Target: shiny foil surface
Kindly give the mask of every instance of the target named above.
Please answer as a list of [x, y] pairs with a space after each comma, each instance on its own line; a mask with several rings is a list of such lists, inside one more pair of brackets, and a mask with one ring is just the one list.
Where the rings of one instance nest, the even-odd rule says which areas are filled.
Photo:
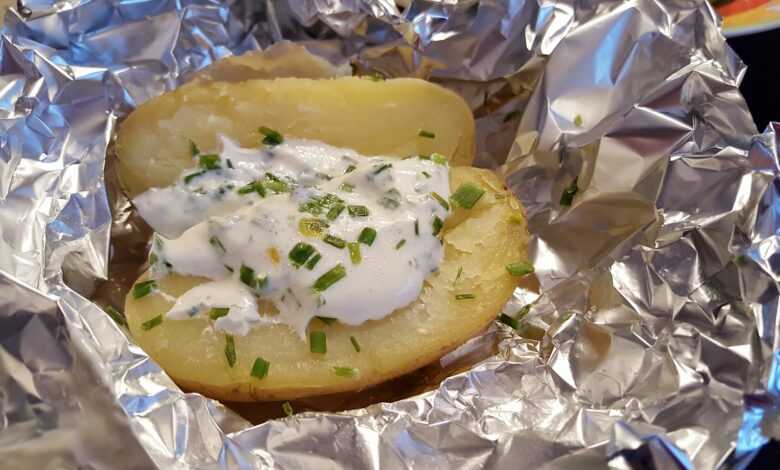
[[[777, 350], [780, 204], [779, 124], [758, 135], [737, 88], [745, 68], [724, 43], [711, 8], [704, 1], [478, 1], [300, 0], [226, 3], [213, 0], [24, 0], [6, 15], [0, 46], [0, 468], [564, 468], [708, 468], [744, 466], [765, 442], [780, 434]], [[111, 228], [130, 227], [105, 176], [107, 150], [118, 121], [140, 103], [178, 85], [220, 58], [264, 47], [289, 39], [336, 63], [349, 59], [358, 73], [424, 77], [458, 91], [474, 109], [478, 133], [478, 164], [497, 169], [526, 207], [533, 238], [531, 251], [542, 294], [520, 288], [504, 312], [518, 319], [517, 331], [499, 323], [463, 349], [498, 340], [498, 353], [419, 395], [340, 413], [308, 412], [254, 426], [218, 402], [180, 391], [91, 298], [113, 259], [124, 257], [111, 245]]]

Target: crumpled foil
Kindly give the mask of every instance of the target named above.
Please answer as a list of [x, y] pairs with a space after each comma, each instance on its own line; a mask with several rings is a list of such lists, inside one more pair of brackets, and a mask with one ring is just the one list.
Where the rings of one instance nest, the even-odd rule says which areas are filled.
[[[779, 124], [758, 136], [737, 87], [745, 69], [719, 35], [714, 11], [701, 0], [557, 1], [476, 1], [302, 0], [224, 3], [214, 0], [72, 0], [65, 2], [28, 0], [7, 13], [0, 46], [0, 442], [1, 468], [581, 468], [693, 468], [744, 467], [766, 441], [780, 435], [777, 325], [780, 240]], [[181, 390], [88, 297], [112, 260], [110, 199], [103, 176], [107, 146], [119, 120], [138, 104], [175, 86], [221, 57], [263, 47], [288, 38], [327, 58], [351, 60], [357, 71], [428, 78], [458, 91], [474, 109], [478, 131], [478, 164], [498, 169], [527, 208], [533, 239], [531, 250], [542, 295], [521, 288], [504, 311], [519, 318], [519, 330], [496, 326], [482, 336], [500, 339], [498, 353], [421, 395], [341, 413], [304, 413], [254, 426], [219, 403]]]

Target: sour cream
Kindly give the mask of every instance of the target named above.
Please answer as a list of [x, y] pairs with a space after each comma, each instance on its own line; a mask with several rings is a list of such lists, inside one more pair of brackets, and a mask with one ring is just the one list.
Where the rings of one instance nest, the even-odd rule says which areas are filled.
[[212, 279], [180, 296], [165, 317], [178, 320], [227, 311], [213, 322], [216, 329], [243, 336], [255, 326], [266, 323], [287, 324], [303, 338], [309, 322], [316, 316], [333, 318], [350, 326], [382, 318], [414, 301], [420, 294], [426, 277], [438, 269], [444, 255], [439, 232], [449, 212], [449, 168], [440, 156], [399, 159], [363, 156], [353, 151], [313, 141], [290, 139], [279, 145], [246, 149], [223, 137], [220, 153], [195, 157], [201, 166], [184, 172], [175, 186], [149, 190], [133, 200], [138, 210], [156, 232], [152, 253], [152, 279], [172, 273], [204, 277]]

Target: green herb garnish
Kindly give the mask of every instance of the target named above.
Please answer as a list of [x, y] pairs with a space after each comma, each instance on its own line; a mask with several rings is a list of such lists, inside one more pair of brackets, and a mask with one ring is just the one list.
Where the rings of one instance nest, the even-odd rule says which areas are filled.
[[562, 194], [560, 201], [560, 206], [571, 206], [573, 200], [579, 189], [577, 185], [578, 181], [578, 177], [573, 180], [570, 186], [565, 189]]
[[530, 263], [526, 261], [517, 262], [506, 265], [506, 269], [509, 274], [513, 276], [525, 276], [534, 272], [534, 266]]
[[258, 379], [261, 379], [267, 376], [269, 371], [270, 366], [270, 362], [267, 361], [260, 357], [257, 357], [252, 367], [250, 375]]
[[395, 249], [398, 250], [405, 245], [406, 241], [406, 239], [402, 239], [396, 244]]
[[362, 243], [368, 246], [371, 246], [375, 240], [377, 234], [376, 230], [370, 227], [365, 227], [360, 233], [358, 237], [358, 242]]
[[291, 263], [297, 268], [303, 265], [317, 250], [311, 245], [303, 242], [299, 242], [289, 251], [288, 257]]
[[262, 126], [257, 130], [265, 136], [262, 141], [264, 144], [274, 146], [283, 143], [284, 139], [282, 134], [274, 130], [264, 126]]
[[501, 313], [498, 318], [498, 321], [507, 325], [516, 330], [517, 329], [519, 324], [518, 320], [504, 313]]
[[573, 121], [575, 125], [575, 126], [580, 127], [583, 125], [583, 119], [581, 115], [580, 114], [576, 114]]
[[471, 183], [467, 182], [460, 185], [451, 198], [451, 200], [460, 206], [466, 209], [472, 209], [481, 197], [485, 194], [485, 190]]
[[432, 226], [433, 230], [433, 236], [437, 236], [439, 234], [443, 227], [443, 221], [437, 216], [435, 216], [433, 220]]
[[288, 183], [276, 176], [271, 173], [265, 173], [266, 180], [265, 182], [265, 186], [276, 193], [283, 193], [289, 191], [289, 187]]
[[316, 265], [320, 260], [322, 258], [321, 254], [317, 253], [312, 257], [309, 260], [306, 264], [306, 269], [311, 270], [309, 271], [313, 270]]
[[379, 174], [388, 169], [392, 167], [392, 163], [384, 163], [376, 167], [372, 173], [374, 175], [375, 175]]
[[225, 308], [220, 307], [216, 308], [211, 308], [209, 312], [208, 313], [209, 318], [213, 320], [226, 316], [229, 312], [229, 308]]
[[328, 244], [337, 248], [342, 249], [346, 246], [346, 241], [338, 237], [329, 234], [324, 237], [323, 241]]
[[346, 270], [340, 263], [338, 265], [332, 268], [317, 279], [312, 287], [317, 292], [322, 292], [346, 276]]
[[419, 236], [419, 220], [417, 219], [415, 219], [414, 226], [414, 232], [416, 236]]
[[357, 168], [354, 164], [351, 164], [346, 168], [345, 173], [345, 174], [349, 173], [353, 171]]
[[338, 376], [350, 378], [356, 376], [358, 372], [358, 370], [354, 368], [348, 367], [342, 367], [337, 366], [333, 367], [334, 373]]
[[319, 237], [328, 229], [329, 225], [326, 221], [320, 219], [314, 218], [302, 218], [299, 222], [299, 232], [303, 235], [309, 237]]
[[238, 194], [243, 195], [249, 194], [254, 192], [258, 194], [259, 196], [264, 198], [267, 195], [266, 190], [261, 181], [255, 181], [241, 187], [237, 190]]
[[144, 297], [150, 294], [153, 290], [157, 288], [156, 281], [154, 280], [149, 280], [138, 283], [134, 285], [132, 294], [134, 299], [139, 299]]
[[327, 214], [327, 218], [332, 221], [338, 218], [338, 217], [343, 211], [345, 207], [343, 204], [338, 204], [330, 208]]
[[422, 171], [421, 173], [427, 178], [431, 178], [431, 175], [426, 171]]
[[430, 193], [434, 199], [436, 199], [439, 204], [447, 211], [449, 211], [450, 207], [449, 203], [445, 200], [442, 196], [435, 192]]
[[342, 183], [339, 187], [339, 188], [341, 191], [350, 193], [354, 191], [355, 186], [349, 183]]
[[312, 353], [325, 354], [327, 351], [327, 341], [325, 333], [320, 331], [311, 331], [309, 335], [310, 343], [310, 350]]
[[361, 348], [359, 342], [358, 344], [358, 340], [353, 336], [350, 336], [350, 341], [352, 345], [356, 352], [361, 352]]
[[193, 179], [202, 175], [206, 173], [205, 169], [202, 171], [196, 172], [185, 176], [183, 180], [185, 184], [189, 184]]
[[337, 319], [336, 318], [321, 316], [317, 316], [314, 318], [316, 318], [324, 323], [329, 326], [337, 321]]
[[236, 355], [234, 339], [232, 335], [226, 335], [225, 354], [228, 364], [231, 368], [235, 365], [237, 357]]
[[294, 412], [293, 408], [289, 401], [287, 401], [282, 404], [282, 409], [286, 416], [290, 417], [293, 416]]
[[399, 207], [401, 203], [401, 194], [396, 188], [392, 188], [385, 192], [380, 202], [383, 207], [390, 209], [395, 209]]
[[267, 284], [267, 280], [268, 280], [266, 276], [261, 277], [257, 277], [254, 270], [251, 268], [242, 264], [239, 272], [240, 276], [240, 281], [249, 287], [253, 289], [263, 288]]
[[191, 140], [189, 140], [189, 144], [190, 152], [193, 157], [199, 155], [200, 151], [195, 142]]
[[463, 293], [461, 294], [456, 294], [455, 297], [456, 300], [467, 300], [474, 299], [477, 297], [473, 294], [469, 293]]
[[359, 264], [362, 259], [359, 243], [355, 242], [348, 242], [347, 247], [349, 252], [350, 258], [353, 264]]
[[219, 155], [215, 154], [203, 154], [198, 157], [199, 159], [199, 166], [206, 170], [215, 170], [221, 168], [220, 163], [220, 159]]
[[225, 253], [226, 251], [224, 246], [221, 242], [218, 237], [212, 235], [209, 239], [209, 244], [222, 253]]
[[418, 136], [421, 137], [430, 139], [434, 139], [436, 137], [435, 133], [428, 131], [424, 130], [420, 130], [418, 133]]
[[105, 309], [106, 313], [111, 317], [114, 322], [121, 326], [128, 327], [126, 319], [124, 315], [111, 306], [107, 306]]
[[163, 318], [162, 314], [161, 314], [145, 322], [141, 325], [142, 330], [146, 331], [150, 330], [155, 327], [160, 325], [163, 322]]
[[356, 217], [365, 217], [369, 215], [369, 211], [367, 207], [362, 205], [349, 205], [347, 207], [349, 215]]
[[438, 153], [434, 153], [430, 155], [431, 160], [435, 163], [441, 165], [446, 165], [448, 161], [446, 157], [443, 155]]
[[453, 285], [457, 283], [460, 279], [462, 275], [463, 271], [463, 267], [461, 265], [458, 269], [458, 271], [455, 280], [453, 281]]

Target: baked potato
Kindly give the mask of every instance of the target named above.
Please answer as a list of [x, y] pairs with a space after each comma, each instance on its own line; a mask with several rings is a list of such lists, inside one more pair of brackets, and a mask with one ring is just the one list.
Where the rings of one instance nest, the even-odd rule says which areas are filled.
[[[453, 92], [420, 79], [373, 80], [354, 76], [327, 80], [287, 78], [238, 82], [215, 81], [181, 88], [149, 101], [132, 113], [122, 124], [115, 144], [120, 182], [131, 198], [153, 187], [164, 187], [174, 183], [184, 169], [191, 167], [190, 140], [203, 150], [214, 149], [219, 134], [232, 138], [248, 148], [259, 144], [258, 126], [267, 126], [285, 135], [316, 140], [338, 147], [351, 148], [365, 155], [404, 156], [437, 153], [447, 156], [452, 165], [469, 165], [474, 159], [474, 121], [470, 110], [464, 101]], [[436, 139], [420, 137], [421, 129], [435, 133]]]
[[[525, 260], [528, 237], [522, 210], [515, 198], [505, 190], [492, 172], [473, 168], [453, 167], [450, 173], [451, 187], [456, 188], [465, 182], [472, 182], [487, 191], [472, 209], [455, 208], [443, 227], [444, 259], [438, 271], [426, 280], [422, 293], [416, 301], [381, 320], [350, 326], [339, 323], [326, 324], [317, 319], [309, 326], [327, 332], [328, 354], [312, 354], [308, 344], [286, 325], [255, 327], [247, 336], [235, 336], [236, 365], [229, 368], [225, 356], [225, 334], [210, 328], [208, 319], [168, 320], [148, 331], [141, 328], [144, 323], [170, 309], [174, 303], [165, 297], [175, 298], [207, 279], [172, 275], [157, 281], [158, 289], [167, 295], [150, 295], [136, 300], [129, 294], [124, 308], [130, 331], [136, 341], [180, 386], [225, 401], [257, 401], [290, 399], [362, 389], [412, 371], [437, 359], [474, 336], [496, 318], [516, 287], [518, 278], [509, 274], [505, 266], [514, 261]], [[249, 374], [257, 356], [270, 361], [269, 374], [260, 381]], [[351, 336], [359, 343], [360, 352], [352, 345]], [[348, 371], [340, 376], [337, 370]]]

